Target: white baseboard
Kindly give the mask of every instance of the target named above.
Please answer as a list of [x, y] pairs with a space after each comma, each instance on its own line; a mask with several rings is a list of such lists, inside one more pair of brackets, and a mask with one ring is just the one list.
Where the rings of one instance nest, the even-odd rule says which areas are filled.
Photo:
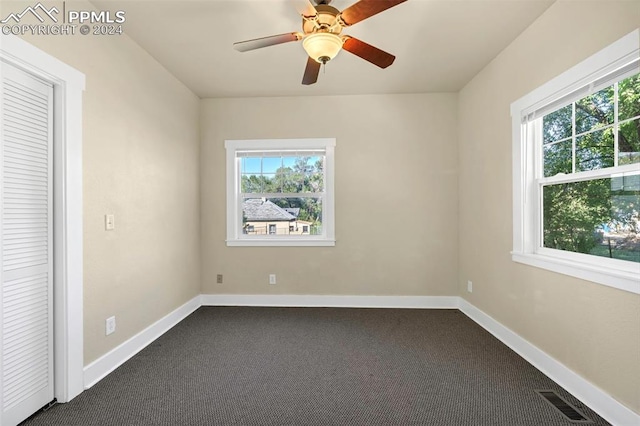
[[85, 367], [84, 368], [84, 388], [88, 389], [98, 382], [155, 340], [193, 312], [201, 306], [201, 296], [197, 296], [120, 345]]
[[443, 309], [458, 309], [493, 335], [609, 422], [618, 426], [640, 425], [640, 416], [588, 381], [464, 299], [456, 296], [350, 296], [328, 295], [259, 295], [205, 294], [196, 297], [84, 368], [84, 387], [88, 389], [201, 306], [260, 306], [283, 307], [333, 307]]
[[604, 391], [583, 378], [561, 363], [488, 315], [461, 297], [459, 303], [459, 309], [470, 318], [488, 331], [535, 367], [557, 383], [613, 425], [625, 426], [640, 425], [640, 416], [616, 400]]
[[202, 298], [202, 306], [254, 306], [277, 307], [341, 307], [364, 308], [403, 308], [426, 309], [458, 309], [458, 296], [368, 296], [336, 295], [250, 295], [228, 294], [204, 294]]

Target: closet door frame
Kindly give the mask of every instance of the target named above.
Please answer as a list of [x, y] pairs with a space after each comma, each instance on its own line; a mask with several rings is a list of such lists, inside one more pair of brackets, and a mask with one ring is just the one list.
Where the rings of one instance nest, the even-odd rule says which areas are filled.
[[54, 110], [53, 153], [53, 189], [54, 279], [54, 395], [58, 402], [68, 402], [84, 390], [83, 327], [83, 228], [82, 205], [82, 97], [85, 87], [85, 75], [17, 36], [0, 34], [0, 60], [12, 65], [53, 84]]

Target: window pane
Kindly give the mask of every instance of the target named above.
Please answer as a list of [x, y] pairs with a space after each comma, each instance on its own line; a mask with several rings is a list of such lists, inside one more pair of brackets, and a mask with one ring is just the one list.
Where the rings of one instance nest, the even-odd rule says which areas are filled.
[[604, 127], [614, 122], [614, 106], [613, 85], [596, 93], [586, 97], [576, 102], [576, 135], [593, 129]]
[[296, 157], [283, 157], [283, 167], [287, 167], [288, 168], [293, 169], [296, 161]]
[[314, 156], [310, 157], [297, 157], [293, 166], [293, 171], [292, 180], [295, 184], [295, 191], [289, 191], [292, 192], [308, 193], [313, 192], [321, 192], [324, 190], [323, 185], [323, 158], [318, 156]]
[[599, 169], [614, 166], [614, 135], [612, 127], [607, 129], [593, 132], [576, 138], [576, 171], [583, 171]]
[[559, 173], [563, 173], [567, 174], [572, 173], [572, 143], [571, 139], [566, 141], [560, 142], [544, 146], [544, 176], [546, 177], [553, 176]]
[[280, 186], [279, 182], [276, 179], [276, 174], [274, 173], [263, 173], [262, 178], [264, 183], [263, 188], [263, 192], [276, 192], [279, 190]]
[[262, 160], [263, 173], [268, 173], [275, 174], [278, 169], [282, 166], [282, 157], [263, 157]]
[[544, 247], [568, 251], [640, 262], [640, 174], [579, 182], [551, 185], [543, 187], [543, 225]]
[[619, 103], [618, 109], [619, 113], [619, 120], [623, 120], [636, 117], [640, 115], [640, 74], [637, 74], [618, 83]]
[[543, 117], [543, 126], [544, 144], [567, 138], [572, 136], [572, 104], [562, 108]]
[[278, 235], [295, 236], [322, 235], [322, 203], [320, 198], [290, 198], [285, 197], [268, 199], [254, 198], [244, 198], [243, 203], [243, 234], [258, 236]]
[[640, 163], [640, 119], [626, 122], [620, 125], [620, 129], [618, 134], [619, 154], [618, 160], [620, 165], [636, 163]]
[[306, 175], [306, 188], [309, 188], [303, 192], [324, 192], [324, 157], [315, 156], [310, 158], [309, 156], [308, 163], [311, 167], [308, 171]]
[[289, 192], [293, 193], [298, 192], [298, 182], [300, 178], [294, 172], [291, 168], [287, 167], [278, 171], [278, 178], [280, 186], [280, 190], [274, 192]]
[[324, 176], [323, 172], [324, 156], [310, 156], [244, 157], [241, 160], [241, 192], [246, 193], [311, 193], [324, 191]]
[[324, 192], [324, 175], [321, 173], [313, 173], [305, 176], [305, 184], [303, 192]]
[[246, 193], [262, 193], [271, 186], [271, 182], [264, 176], [259, 174], [242, 174], [241, 179], [241, 192]]
[[259, 174], [261, 171], [261, 158], [257, 157], [245, 157], [241, 159], [241, 172], [248, 174]]

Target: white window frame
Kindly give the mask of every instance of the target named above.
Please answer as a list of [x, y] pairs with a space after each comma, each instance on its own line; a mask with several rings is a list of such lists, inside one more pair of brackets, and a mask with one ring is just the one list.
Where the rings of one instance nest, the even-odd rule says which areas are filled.
[[[334, 180], [335, 146], [337, 141], [333, 138], [314, 138], [304, 139], [295, 139], [236, 140], [225, 140], [226, 156], [227, 224], [227, 246], [335, 246]], [[297, 236], [265, 235], [259, 237], [242, 233], [242, 201], [240, 197], [240, 160], [237, 155], [237, 151], [245, 151], [248, 150], [262, 151], [271, 150], [293, 151], [298, 150], [325, 150], [324, 177], [324, 185], [325, 193], [323, 200], [322, 235]]]
[[[511, 104], [513, 155], [513, 240], [512, 261], [549, 270], [638, 294], [640, 294], [640, 264], [633, 262], [559, 250], [542, 247], [542, 196], [541, 183], [562, 183], [562, 177], [542, 178], [541, 149], [534, 143], [525, 143], [532, 140], [532, 134], [541, 130], [523, 123], [523, 118], [566, 97], [573, 98], [565, 103], [601, 89], [594, 86], [595, 82], [633, 63], [640, 70], [640, 30], [636, 29], [629, 34]], [[567, 181], [584, 180], [607, 176], [612, 170], [602, 169], [567, 175]], [[640, 163], [615, 167], [615, 173], [634, 173], [640, 169]], [[577, 95], [584, 87], [591, 89], [588, 93]]]

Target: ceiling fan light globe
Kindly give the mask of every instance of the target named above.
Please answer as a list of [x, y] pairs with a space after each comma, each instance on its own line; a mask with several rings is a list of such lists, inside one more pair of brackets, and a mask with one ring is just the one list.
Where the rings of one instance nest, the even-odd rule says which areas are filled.
[[333, 59], [338, 54], [342, 47], [343, 43], [342, 38], [335, 34], [329, 33], [315, 33], [307, 36], [303, 41], [303, 47], [309, 56], [316, 61], [320, 63], [325, 63], [329, 60]]

